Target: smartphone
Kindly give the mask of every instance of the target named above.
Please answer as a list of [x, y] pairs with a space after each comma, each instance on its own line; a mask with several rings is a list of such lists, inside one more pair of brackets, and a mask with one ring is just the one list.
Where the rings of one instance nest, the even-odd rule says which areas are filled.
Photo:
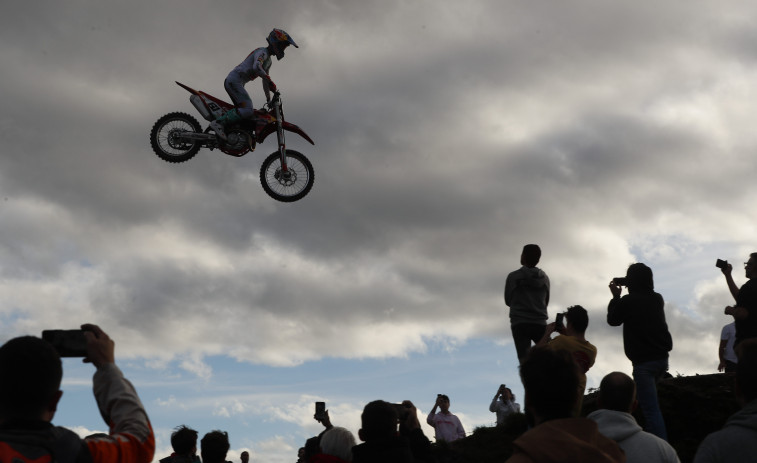
[[563, 329], [564, 327], [563, 319], [565, 314], [563, 313], [558, 313], [556, 316], [555, 325], [557, 329]]
[[616, 277], [614, 278], [613, 279], [613, 283], [618, 286], [627, 286], [627, 278], [623, 277]]
[[319, 420], [325, 418], [326, 409], [325, 408], [325, 402], [315, 402], [315, 418]]
[[61, 357], [87, 357], [87, 342], [82, 329], [76, 330], [44, 330], [42, 333], [42, 339], [52, 344]]
[[407, 418], [411, 410], [412, 409], [402, 404], [392, 404], [397, 414], [399, 420], [404, 422]]

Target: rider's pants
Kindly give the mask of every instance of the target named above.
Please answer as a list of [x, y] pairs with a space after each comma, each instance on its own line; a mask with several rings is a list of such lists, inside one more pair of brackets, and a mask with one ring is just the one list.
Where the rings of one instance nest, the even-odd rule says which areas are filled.
[[244, 86], [247, 81], [246, 77], [236, 72], [232, 71], [227, 77], [224, 82], [224, 87], [236, 107], [239, 114], [242, 118], [249, 119], [254, 119], [254, 112], [252, 100]]

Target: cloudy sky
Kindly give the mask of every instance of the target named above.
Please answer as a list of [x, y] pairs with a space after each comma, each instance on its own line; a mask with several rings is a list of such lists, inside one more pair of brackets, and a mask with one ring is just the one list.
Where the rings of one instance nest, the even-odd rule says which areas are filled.
[[[543, 247], [542, 267], [552, 279], [551, 315], [576, 303], [588, 308], [592, 320], [586, 336], [600, 351], [587, 383], [592, 388], [610, 370], [631, 371], [622, 349], [621, 329], [606, 326], [607, 282], [638, 260], [652, 266], [674, 340], [671, 374], [714, 373], [723, 307], [732, 301], [714, 259], [733, 261], [737, 284], [744, 284], [741, 263], [756, 249], [753, 195], [757, 82], [757, 5], [750, 1], [409, 1], [139, 1], [125, 2], [10, 2], [0, 17], [0, 339], [93, 321], [116, 339], [118, 363], [138, 388], [158, 435], [158, 459], [170, 453], [169, 432], [179, 424], [230, 431], [233, 461], [247, 448], [255, 461], [292, 462], [306, 439], [322, 430], [312, 417], [314, 400], [326, 401], [334, 423], [358, 432], [361, 407], [372, 399], [412, 400], [427, 414], [437, 393], [447, 393], [468, 431], [495, 421], [487, 406], [499, 383], [508, 383], [523, 399], [502, 291], [506, 274], [517, 268], [522, 245], [533, 242]], [[307, 154], [316, 168], [315, 187], [305, 199], [292, 204], [277, 203], [264, 193], [257, 178], [262, 159], [276, 148], [272, 139], [242, 159], [204, 150], [184, 165], [166, 164], [152, 153], [148, 138], [153, 122], [168, 111], [195, 112], [176, 80], [227, 100], [222, 84], [227, 73], [264, 40], [272, 26], [288, 30], [300, 46], [272, 66], [271, 75], [282, 91], [288, 116], [316, 141], [315, 147], [292, 134], [287, 144]], [[65, 360], [64, 399], [55, 421], [84, 433], [104, 430], [91, 395], [91, 366]], [[256, 105], [263, 101], [258, 82], [247, 85]]]

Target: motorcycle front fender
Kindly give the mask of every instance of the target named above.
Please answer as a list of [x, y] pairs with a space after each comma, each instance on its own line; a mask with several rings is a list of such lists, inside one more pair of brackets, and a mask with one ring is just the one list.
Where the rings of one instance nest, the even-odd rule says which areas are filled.
[[[285, 121], [282, 124], [282, 128], [287, 131], [295, 133], [301, 136], [314, 146], [314, 141], [300, 128], [296, 125]], [[258, 135], [258, 143], [262, 143], [268, 135], [276, 131], [276, 123], [267, 123]]]

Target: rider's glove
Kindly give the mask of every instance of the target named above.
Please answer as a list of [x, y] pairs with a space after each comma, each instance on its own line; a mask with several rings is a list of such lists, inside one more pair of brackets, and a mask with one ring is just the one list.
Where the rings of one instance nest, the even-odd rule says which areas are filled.
[[277, 87], [275, 83], [271, 80], [270, 76], [267, 77], [268, 82], [268, 86], [269, 90], [275, 92], [277, 89]]

